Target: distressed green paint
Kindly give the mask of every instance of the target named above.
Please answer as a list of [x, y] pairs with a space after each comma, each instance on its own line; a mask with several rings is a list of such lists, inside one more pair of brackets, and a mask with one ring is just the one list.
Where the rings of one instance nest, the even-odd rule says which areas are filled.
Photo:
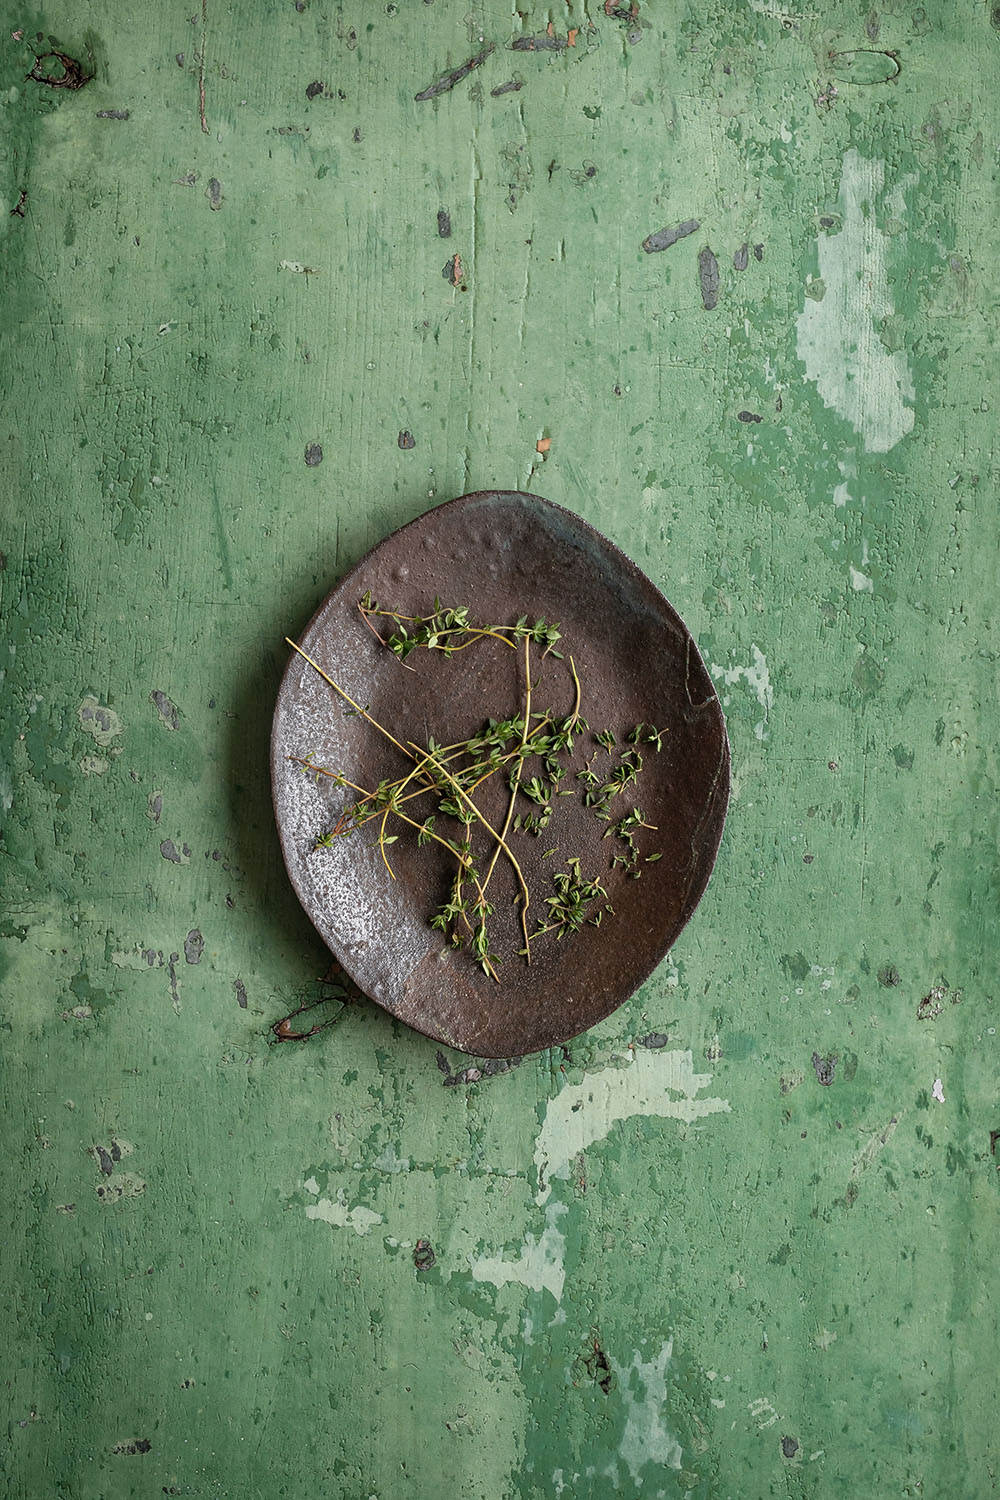
[[[1000, 36], [986, 3], [642, 6], [633, 29], [604, 9], [526, 7], [517, 35], [576, 34], [573, 47], [511, 51], [510, 11], [483, 3], [217, 4], [185, 11], [115, 2], [12, 14], [0, 43], [7, 344], [3, 358], [3, 747], [2, 1095], [6, 1119], [7, 1478], [12, 1496], [297, 1495], [510, 1497], [987, 1495], [994, 1486], [996, 1115], [995, 187]], [[620, 1013], [570, 1046], [486, 1079], [361, 1003], [304, 1048], [267, 1046], [268, 1024], [321, 993], [326, 957], [287, 887], [270, 820], [265, 749], [283, 648], [333, 580], [386, 532], [454, 494], [489, 485], [535, 489], [606, 531], [660, 583], [694, 629], [728, 706], [736, 793], [716, 878], [671, 959]], [[95, 75], [76, 93], [25, 81], [37, 32]], [[447, 93], [414, 97], [493, 42], [494, 52]], [[718, 306], [703, 308], [698, 256], [709, 247], [719, 263]], [[658, 254], [641, 250], [647, 235], [694, 218], [700, 228]], [[433, 1245], [434, 1266], [414, 1267], [417, 1240]]]

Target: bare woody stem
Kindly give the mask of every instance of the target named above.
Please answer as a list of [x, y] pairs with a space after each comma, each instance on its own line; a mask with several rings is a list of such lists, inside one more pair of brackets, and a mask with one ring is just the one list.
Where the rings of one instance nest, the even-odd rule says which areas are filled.
[[[514, 870], [520, 888], [525, 910], [530, 901], [530, 895], [519, 862], [505, 841], [504, 837], [490, 824], [460, 784], [434, 756], [427, 754], [427, 763], [441, 773], [476, 819], [490, 835], [507, 856]], [[417, 746], [413, 744], [413, 749], [418, 750]]]
[[[516, 800], [522, 776], [525, 760], [525, 750], [529, 734], [532, 687], [530, 665], [530, 637], [526, 635], [524, 645], [525, 693], [522, 736], [516, 755], [517, 762], [511, 782], [506, 817], [490, 862], [483, 879], [483, 890], [488, 888], [496, 863], [512, 822]], [[521, 882], [523, 896], [520, 915], [526, 951], [530, 963], [530, 942], [527, 926], [527, 912], [530, 899], [522, 877]]]

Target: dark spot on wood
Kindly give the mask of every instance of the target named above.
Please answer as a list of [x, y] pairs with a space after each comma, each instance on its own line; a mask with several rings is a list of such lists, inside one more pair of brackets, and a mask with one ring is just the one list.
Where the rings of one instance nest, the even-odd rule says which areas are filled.
[[408, 450], [415, 447], [415, 440], [412, 434], [406, 430], [401, 430], [398, 435], [398, 447], [403, 450]]
[[149, 696], [150, 700], [156, 708], [161, 720], [168, 729], [175, 730], [179, 728], [180, 718], [178, 708], [166, 694], [159, 690], [152, 690]]
[[117, 1141], [112, 1141], [111, 1150], [111, 1155], [112, 1161], [117, 1162], [121, 1160], [121, 1150]]
[[943, 1000], [948, 992], [944, 986], [933, 986], [929, 992], [919, 1001], [916, 1012], [917, 1018], [921, 1020], [933, 1020], [943, 1011]]
[[741, 410], [737, 415], [739, 421], [746, 423], [761, 423], [763, 419], [761, 415], [747, 410]]
[[172, 839], [166, 839], [160, 843], [160, 852], [162, 857], [167, 860], [178, 864], [182, 863], [182, 857]]
[[206, 191], [206, 195], [209, 199], [210, 208], [214, 211], [218, 211], [221, 207], [222, 203], [222, 192], [220, 180], [214, 177], [209, 180]]
[[592, 1351], [583, 1362], [588, 1373], [605, 1395], [609, 1395], [613, 1387], [613, 1378], [610, 1363], [598, 1340], [594, 1338]]
[[1000, 1139], [1000, 1129], [990, 1131], [990, 1152], [994, 1157], [997, 1153], [997, 1144]]
[[666, 227], [647, 236], [642, 243], [643, 250], [648, 254], [662, 251], [694, 232], [700, 227], [700, 221], [693, 219], [672, 226]]
[[113, 1454], [131, 1456], [148, 1453], [152, 1446], [151, 1442], [147, 1437], [135, 1440], [116, 1443], [111, 1450]]
[[472, 1066], [452, 1075], [444, 1081], [444, 1086], [455, 1086], [465, 1083], [471, 1083], [480, 1081], [483, 1076], [481, 1070], [474, 1066]]
[[665, 1046], [669, 1040], [668, 1034], [660, 1032], [651, 1032], [646, 1035], [637, 1039], [638, 1044], [648, 1049], [659, 1049]]
[[196, 928], [189, 931], [185, 940], [184, 947], [185, 961], [192, 966], [199, 963], [202, 957], [204, 949], [204, 940], [201, 931]]
[[499, 97], [506, 94], [520, 90], [523, 86], [523, 80], [517, 79], [511, 79], [491, 90], [491, 97]]
[[185, 64], [185, 52], [178, 52], [175, 56], [175, 61], [180, 68], [184, 68]]
[[507, 1072], [519, 1066], [523, 1059], [518, 1056], [507, 1059], [487, 1059], [482, 1065], [481, 1071], [484, 1078], [494, 1077]]
[[835, 218], [825, 215], [820, 217], [819, 222], [820, 227], [827, 229], [832, 228], [835, 224]]
[[130, 117], [130, 112], [127, 110], [102, 110], [97, 112], [96, 117], [100, 119], [108, 119], [122, 121], [127, 121]]
[[1000, 5], [992, 7], [990, 15], [990, 21], [992, 26], [1000, 31]]
[[239, 1007], [246, 1010], [248, 1006], [248, 999], [246, 990], [243, 981], [238, 979], [233, 982], [234, 993]]
[[802, 858], [804, 863], [809, 864], [813, 863], [815, 857], [811, 854], [804, 854]]
[[309, 101], [322, 94], [325, 86], [322, 81], [316, 80], [308, 85], [305, 91], [306, 97]]
[[436, 1263], [436, 1255], [430, 1242], [425, 1239], [418, 1239], [413, 1252], [413, 1263], [418, 1271], [430, 1270]]
[[[51, 87], [78, 90], [91, 80], [93, 75], [86, 73], [80, 63], [67, 55], [54, 50], [36, 56], [31, 72], [27, 75], [27, 79]], [[52, 69], [50, 59], [62, 67], [62, 72], [57, 72]]]
[[817, 1052], [813, 1052], [811, 1060], [819, 1083], [823, 1086], [828, 1086], [832, 1085], [838, 1060], [838, 1054], [830, 1054], [823, 1059]]
[[451, 1075], [451, 1067], [440, 1048], [436, 1053], [436, 1064], [439, 1070], [447, 1077]]
[[763, 261], [764, 247], [762, 243], [760, 243], [753, 246], [753, 252], [754, 258], [759, 262]]
[[308, 444], [305, 450], [304, 457], [305, 464], [310, 467], [315, 467], [322, 463], [323, 459], [323, 447], [318, 443]]
[[747, 268], [749, 256], [749, 248], [748, 243], [744, 242], [738, 250], [734, 253], [733, 260], [733, 264], [735, 269], [742, 272]]
[[455, 255], [448, 260], [442, 268], [442, 277], [453, 286], [458, 286], [462, 278], [462, 264], [460, 255]]
[[107, 1175], [111, 1175], [113, 1171], [113, 1161], [107, 1150], [101, 1146], [96, 1146], [94, 1150], [98, 1160], [101, 1172]]
[[567, 39], [546, 32], [540, 34], [524, 37], [515, 38], [511, 45], [511, 50], [524, 51], [551, 50], [564, 50], [568, 44]]
[[714, 310], [718, 305], [720, 282], [718, 262], [712, 250], [706, 246], [699, 252], [698, 263], [702, 300], [705, 310]]
[[437, 229], [439, 237], [444, 238], [450, 238], [452, 231], [451, 220], [449, 211], [442, 207], [437, 211]]
[[800, 1445], [795, 1438], [790, 1436], [784, 1436], [781, 1440], [781, 1447], [784, 1458], [793, 1458], [798, 1451]]
[[353, 131], [352, 137], [353, 143], [361, 143], [362, 137], [360, 127], [355, 127]]
[[[475, 1083], [502, 1075], [520, 1066], [523, 1060], [522, 1056], [514, 1056], [507, 1059], [486, 1059], [481, 1064], [471, 1066], [454, 1073], [448, 1072], [443, 1083], [443, 1087], [452, 1087], [462, 1084]], [[443, 1054], [438, 1054], [438, 1066], [442, 1067]], [[446, 1071], [447, 1063], [442, 1070]]]
[[415, 96], [416, 101], [426, 101], [449, 91], [471, 73], [475, 68], [479, 67], [494, 50], [494, 45], [490, 44], [480, 52], [458, 67], [445, 74]]
[[900, 975], [898, 969], [895, 965], [887, 963], [881, 966], [877, 972], [877, 978], [879, 983], [885, 987], [894, 987], [899, 985], [900, 981]]

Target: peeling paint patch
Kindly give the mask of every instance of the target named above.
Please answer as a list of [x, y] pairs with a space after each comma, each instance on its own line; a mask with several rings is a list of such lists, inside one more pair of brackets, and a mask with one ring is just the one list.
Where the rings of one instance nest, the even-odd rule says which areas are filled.
[[946, 1102], [943, 1090], [943, 1079], [937, 1078], [934, 1082], [932, 1090], [932, 1096], [937, 1102], [944, 1103]]
[[95, 1188], [96, 1195], [103, 1203], [108, 1204], [141, 1196], [146, 1190], [146, 1181], [133, 1172], [125, 1172], [116, 1174]]
[[692, 1051], [664, 1051], [659, 1049], [638, 1051], [626, 1066], [611, 1068], [566, 1087], [549, 1102], [535, 1148], [539, 1204], [548, 1200], [553, 1178], [568, 1179], [573, 1158], [597, 1141], [603, 1139], [617, 1122], [635, 1115], [678, 1119], [688, 1123], [711, 1114], [731, 1111], [727, 1099], [695, 1097], [712, 1082], [711, 1075], [694, 1073]]
[[94, 695], [88, 693], [82, 700], [77, 711], [81, 728], [93, 737], [97, 745], [106, 748], [119, 736], [123, 733], [124, 725], [116, 711], [100, 703]]
[[[335, 1201], [324, 1196], [315, 1203], [306, 1205], [305, 1214], [308, 1219], [322, 1221], [334, 1227], [351, 1227], [357, 1235], [367, 1235], [375, 1225], [384, 1223], [382, 1215], [361, 1205], [349, 1209], [342, 1190]], [[318, 1192], [318, 1184], [313, 1177], [304, 1184], [308, 1192]]]
[[177, 706], [166, 694], [159, 690], [152, 690], [149, 695], [149, 699], [154, 705], [161, 721], [166, 728], [175, 731], [179, 728], [180, 716]]
[[662, 1344], [658, 1354], [645, 1362], [637, 1350], [628, 1365], [624, 1366], [611, 1359], [626, 1409], [625, 1429], [619, 1448], [620, 1457], [627, 1467], [634, 1484], [641, 1485], [643, 1468], [650, 1463], [677, 1470], [681, 1468], [682, 1449], [680, 1444], [667, 1428], [663, 1417], [667, 1399], [666, 1377], [674, 1346], [672, 1338]]
[[824, 235], [818, 244], [819, 274], [827, 290], [821, 302], [807, 298], [797, 322], [797, 352], [825, 405], [852, 423], [869, 452], [886, 453], [912, 429], [914, 389], [904, 350], [889, 351], [879, 336], [879, 328], [894, 312], [887, 272], [888, 238], [878, 226], [875, 201], [884, 184], [884, 165], [879, 161], [866, 160], [853, 147], [844, 156], [840, 189], [842, 227], [838, 233]]
[[565, 1237], [557, 1221], [569, 1211], [567, 1205], [554, 1201], [546, 1207], [545, 1226], [540, 1235], [527, 1234], [523, 1248], [515, 1260], [504, 1260], [502, 1256], [481, 1256], [472, 1261], [471, 1272], [475, 1281], [488, 1282], [499, 1288], [510, 1283], [516, 1283], [535, 1291], [548, 1290], [559, 1303], [565, 1283]]
[[[769, 668], [764, 655], [754, 643], [751, 648], [752, 664], [727, 668], [712, 663], [710, 670], [712, 677], [721, 681], [725, 686], [732, 686], [742, 679], [749, 685], [764, 713], [763, 720], [754, 726], [756, 739], [764, 740], [767, 724], [774, 700], [774, 694], [769, 675]], [[729, 700], [727, 696], [722, 702], [727, 707]]]

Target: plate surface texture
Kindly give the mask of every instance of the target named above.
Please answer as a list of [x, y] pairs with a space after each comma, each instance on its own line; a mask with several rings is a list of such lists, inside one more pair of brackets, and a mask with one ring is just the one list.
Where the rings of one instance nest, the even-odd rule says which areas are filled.
[[[609, 1015], [645, 980], [673, 944], [704, 892], [721, 838], [729, 791], [729, 750], [722, 710], [693, 640], [677, 613], [635, 565], [581, 519], [528, 493], [489, 491], [469, 494], [432, 510], [383, 541], [334, 588], [303, 633], [300, 646], [363, 708], [402, 742], [449, 744], [467, 739], [492, 719], [512, 718], [522, 708], [524, 653], [487, 638], [446, 660], [438, 651], [413, 650], [405, 666], [373, 636], [357, 606], [367, 591], [381, 605], [411, 616], [428, 615], [437, 596], [445, 607], [469, 606], [472, 623], [512, 624], [522, 616], [559, 624], [563, 661], [532, 648], [533, 709], [567, 716], [574, 704], [570, 654], [581, 680], [581, 712], [592, 730], [578, 738], [562, 786], [575, 795], [553, 799], [552, 821], [540, 835], [512, 831], [509, 837], [532, 895], [529, 929], [543, 921], [554, 875], [577, 857], [585, 878], [600, 877], [614, 912], [559, 941], [552, 932], [532, 942], [530, 965], [517, 955], [522, 943], [513, 869], [500, 857], [487, 894], [496, 907], [489, 927], [500, 983], [481, 971], [467, 951], [451, 949], [429, 920], [448, 895], [455, 858], [434, 843], [418, 848], [411, 829], [396, 823], [391, 878], [378, 850], [375, 822], [319, 850], [315, 843], [354, 797], [328, 777], [306, 775], [293, 757], [306, 757], [366, 788], [404, 776], [412, 764], [365, 720], [355, 715], [305, 659], [293, 653], [279, 691], [272, 736], [272, 776], [277, 823], [290, 879], [316, 928], [359, 987], [396, 1018], [451, 1047], [483, 1057], [512, 1058], [565, 1041]], [[642, 771], [611, 804], [615, 820], [639, 808], [649, 825], [637, 834], [639, 879], [611, 860], [626, 847], [584, 804], [575, 772], [588, 764], [605, 778], [621, 763], [628, 733], [639, 723], [663, 731], [661, 750], [641, 741]], [[503, 826], [509, 792], [499, 774], [481, 787], [475, 798], [494, 828]], [[611, 753], [595, 743], [598, 730], [611, 730], [618, 742]], [[483, 869], [489, 863], [489, 837], [473, 835]], [[411, 806], [421, 819], [435, 810], [429, 795]], [[459, 825], [439, 816], [436, 829], [458, 838]], [[517, 813], [539, 812], [519, 795]], [[524, 778], [542, 769], [531, 760]]]

